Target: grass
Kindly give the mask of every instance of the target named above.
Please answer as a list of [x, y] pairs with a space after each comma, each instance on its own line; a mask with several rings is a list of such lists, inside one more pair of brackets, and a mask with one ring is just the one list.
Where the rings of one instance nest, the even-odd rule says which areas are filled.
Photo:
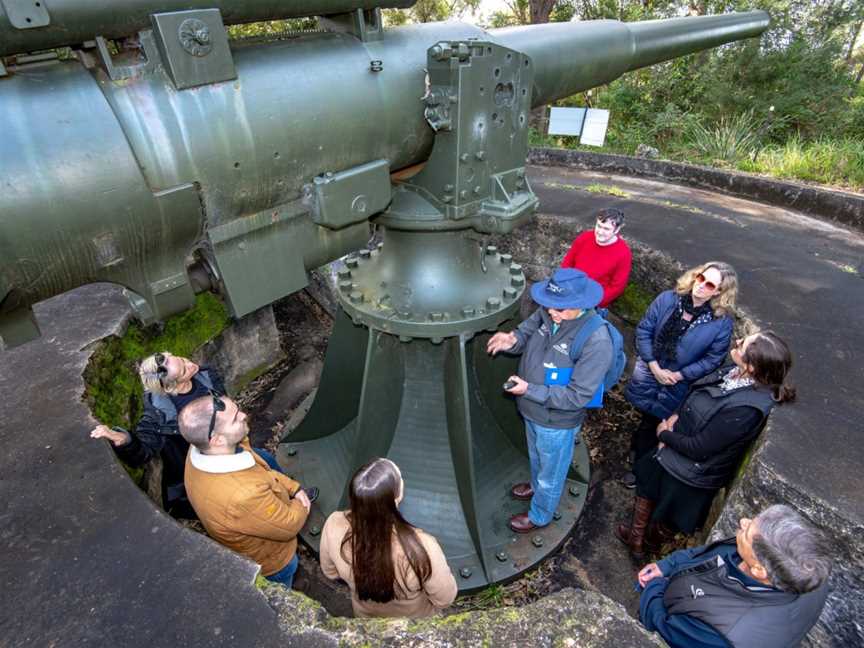
[[[782, 144], [761, 145], [760, 140], [764, 133], [757, 122], [749, 122], [746, 114], [729, 118], [710, 126], [695, 124], [680, 131], [677, 136], [659, 146], [663, 158], [688, 163], [736, 169], [776, 178], [817, 183], [864, 193], [864, 139], [821, 139], [809, 141], [793, 138]], [[625, 129], [614, 138], [610, 135], [606, 145], [601, 148], [580, 146], [576, 137], [541, 136], [532, 130], [529, 139], [530, 146], [562, 148], [612, 154], [634, 155], [635, 142], [658, 146], [650, 136], [639, 137], [630, 135]]]
[[136, 363], [151, 353], [167, 350], [177, 355], [188, 356], [203, 344], [216, 336], [227, 326], [229, 318], [225, 307], [217, 297], [210, 293], [202, 293], [196, 297], [196, 304], [192, 309], [168, 319], [161, 332], [152, 327], [147, 329], [136, 323], [130, 324], [123, 336], [107, 338], [93, 355], [84, 373], [85, 385], [85, 397], [95, 418], [102, 423], [111, 426], [131, 427], [141, 415], [143, 391], [137, 374]]
[[765, 174], [774, 177], [795, 180], [801, 180], [844, 187], [859, 191], [864, 190], [864, 140], [847, 139], [843, 140], [831, 140], [825, 139], [808, 142], [795, 138], [780, 146], [770, 146], [763, 148], [752, 158], [741, 161], [737, 166], [741, 170]]
[[551, 188], [573, 191], [584, 191], [592, 193], [600, 193], [625, 198], [629, 198], [631, 194], [615, 186], [596, 183], [583, 186], [579, 185], [559, 183], [555, 182], [545, 182], [544, 186]]
[[625, 198], [629, 198], [631, 194], [615, 186], [599, 184], [599, 183], [586, 185], [583, 190], [593, 193], [600, 193]]

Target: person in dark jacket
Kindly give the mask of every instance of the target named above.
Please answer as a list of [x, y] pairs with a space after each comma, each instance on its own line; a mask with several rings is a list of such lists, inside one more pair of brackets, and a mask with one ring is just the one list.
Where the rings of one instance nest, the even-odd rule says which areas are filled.
[[100, 425], [90, 432], [91, 437], [108, 439], [120, 459], [129, 466], [141, 467], [157, 455], [163, 459], [162, 476], [162, 496], [164, 509], [174, 517], [195, 519], [196, 515], [187, 497], [184, 485], [184, 471], [189, 445], [178, 432], [177, 416], [187, 404], [213, 391], [221, 395], [225, 393], [223, 380], [215, 370], [200, 367], [189, 359], [163, 352], [146, 357], [139, 365], [139, 374], [144, 390], [143, 414], [133, 433]]
[[726, 366], [696, 382], [678, 412], [663, 420], [657, 427], [658, 450], [644, 456], [636, 464], [637, 491], [632, 522], [617, 527], [616, 536], [628, 546], [635, 557], [642, 558], [646, 531], [653, 521], [647, 544], [655, 546], [678, 530], [690, 535], [703, 524], [717, 490], [728, 484], [747, 450], [760, 433], [774, 405], [793, 400], [796, 392], [787, 382], [792, 356], [786, 343], [770, 330], [737, 340], [730, 354], [734, 367]]
[[[638, 358], [625, 392], [626, 397], [642, 414], [641, 421], [631, 435], [631, 463], [634, 463], [656, 446], [655, 431], [660, 421], [673, 413], [687, 393], [691, 383], [709, 374], [720, 366], [728, 351], [733, 329], [732, 317], [737, 297], [737, 275], [731, 266], [722, 262], [712, 261], [687, 271], [679, 278], [675, 289], [661, 293], [652, 303], [638, 325], [635, 336]], [[633, 473], [627, 473], [622, 480], [626, 487], [632, 488], [636, 485]]]
[[486, 350], [493, 355], [502, 351], [521, 355], [518, 374], [510, 377], [507, 390], [516, 397], [518, 409], [525, 422], [531, 471], [531, 482], [516, 484], [510, 491], [514, 498], [531, 502], [529, 512], [512, 516], [509, 525], [513, 531], [524, 533], [549, 524], [558, 505], [572, 460], [575, 443], [585, 416], [585, 408], [594, 398], [612, 362], [613, 344], [606, 327], [601, 326], [588, 336], [577, 358], [571, 358], [570, 345], [579, 332], [594, 315], [603, 293], [602, 287], [579, 269], [558, 269], [551, 279], [534, 284], [531, 289], [532, 298], [541, 306], [513, 332], [499, 332], [490, 338]]
[[657, 631], [672, 648], [788, 648], [798, 645], [819, 618], [827, 597], [831, 562], [823, 536], [787, 505], [773, 505], [752, 520], [742, 518], [736, 537], [701, 547], [677, 551], [660, 561], [645, 566], [637, 576], [642, 591], [640, 599], [640, 620], [648, 630]]

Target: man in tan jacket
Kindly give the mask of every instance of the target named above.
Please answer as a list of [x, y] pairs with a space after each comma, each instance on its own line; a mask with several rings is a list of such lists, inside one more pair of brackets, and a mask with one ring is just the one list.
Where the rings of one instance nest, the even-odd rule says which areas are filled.
[[191, 445], [185, 468], [185, 482], [189, 500], [210, 536], [225, 546], [250, 558], [261, 565], [261, 573], [268, 579], [291, 587], [298, 563], [296, 553], [298, 533], [306, 521], [311, 504], [307, 495], [296, 482], [272, 467], [249, 446], [247, 418], [232, 399], [212, 395], [195, 400], [183, 409], [178, 420], [180, 433]]

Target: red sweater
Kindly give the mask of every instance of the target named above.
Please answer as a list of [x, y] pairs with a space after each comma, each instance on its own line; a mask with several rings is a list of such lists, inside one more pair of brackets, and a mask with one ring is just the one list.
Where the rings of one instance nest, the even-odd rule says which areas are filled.
[[575, 239], [561, 264], [561, 268], [576, 268], [582, 270], [590, 277], [602, 285], [604, 293], [599, 307], [605, 308], [618, 297], [622, 294], [627, 284], [631, 268], [631, 252], [624, 240], [619, 236], [615, 243], [605, 246], [600, 246], [596, 242], [593, 230], [582, 233]]

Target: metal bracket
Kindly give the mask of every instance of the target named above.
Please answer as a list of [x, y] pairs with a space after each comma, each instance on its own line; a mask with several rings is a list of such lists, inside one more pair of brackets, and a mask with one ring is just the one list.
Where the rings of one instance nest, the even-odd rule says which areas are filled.
[[319, 17], [319, 26], [323, 29], [344, 33], [350, 33], [363, 42], [368, 42], [381, 40], [384, 30], [381, 9], [377, 7], [370, 10], [356, 9], [350, 13], [338, 14]]
[[294, 253], [296, 229], [308, 215], [308, 208], [298, 200], [212, 227], [208, 230], [213, 256], [221, 279], [222, 291], [227, 299], [233, 316], [238, 318], [260, 307], [306, 286], [308, 282], [302, 254]]
[[[86, 68], [92, 68], [97, 65], [97, 59], [106, 73], [112, 81], [119, 81], [139, 77], [155, 70], [160, 59], [159, 51], [157, 47], [151, 30], [146, 30], [138, 33], [138, 48], [120, 54], [116, 56], [111, 53], [108, 40], [101, 36], [96, 36], [94, 40], [85, 42], [83, 50], [78, 50], [79, 57]], [[95, 48], [96, 52], [95, 56], [90, 52]], [[131, 61], [120, 65], [119, 61]], [[136, 57], [144, 57], [142, 61]]]
[[178, 90], [236, 79], [237, 76], [224, 25], [218, 8], [153, 14], [151, 18], [156, 43], [167, 71]]
[[381, 159], [335, 173], [329, 172], [313, 179], [313, 183], [304, 188], [307, 196], [305, 201], [312, 207], [314, 223], [332, 229], [339, 229], [367, 219], [386, 208], [391, 199], [391, 186], [389, 172], [389, 161]]
[[28, 29], [44, 27], [50, 24], [50, 16], [43, 0], [0, 0], [11, 25], [18, 29]]
[[480, 232], [506, 233], [518, 226], [536, 210], [538, 202], [527, 181], [524, 168], [528, 144], [528, 118], [533, 80], [533, 67], [529, 56], [491, 42], [468, 40], [439, 42], [427, 51], [428, 77], [424, 116], [436, 135], [432, 153], [424, 168], [416, 175], [399, 184], [390, 208], [380, 218], [382, 225], [416, 229], [443, 229], [446, 222], [460, 221], [460, 227], [471, 227]]

